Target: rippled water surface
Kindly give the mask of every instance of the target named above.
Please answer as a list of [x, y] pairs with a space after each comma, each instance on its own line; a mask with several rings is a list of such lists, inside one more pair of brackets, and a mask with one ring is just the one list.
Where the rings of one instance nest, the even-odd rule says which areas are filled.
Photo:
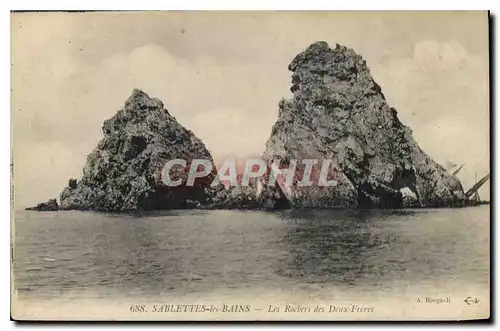
[[15, 289], [20, 297], [48, 299], [62, 296], [73, 298], [99, 298], [181, 296], [195, 293], [199, 295], [237, 291], [279, 291], [286, 293], [305, 288], [313, 298], [334, 288], [375, 293], [404, 291], [409, 285], [441, 291], [472, 287], [487, 288], [489, 279], [489, 206], [457, 209], [384, 211], [337, 211], [315, 210], [299, 212], [213, 211], [175, 211], [128, 215], [103, 214], [79, 212], [17, 212], [15, 221], [14, 266]]

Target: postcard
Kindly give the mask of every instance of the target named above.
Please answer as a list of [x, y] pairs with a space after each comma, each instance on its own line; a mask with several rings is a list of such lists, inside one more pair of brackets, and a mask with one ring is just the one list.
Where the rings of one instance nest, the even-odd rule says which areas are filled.
[[19, 321], [448, 321], [490, 319], [490, 104], [489, 13], [485, 11], [188, 11], [94, 12], [11, 12], [11, 280], [11, 317]]

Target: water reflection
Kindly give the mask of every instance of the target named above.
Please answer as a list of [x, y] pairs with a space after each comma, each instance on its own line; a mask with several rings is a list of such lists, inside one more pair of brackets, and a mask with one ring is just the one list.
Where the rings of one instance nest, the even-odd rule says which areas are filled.
[[149, 295], [156, 296], [215, 293], [234, 290], [259, 291], [279, 290], [285, 292], [306, 289], [310, 293], [327, 292], [337, 287], [366, 291], [378, 291], [390, 289], [402, 292], [407, 285], [428, 286], [431, 290], [475, 284], [489, 284], [489, 210], [471, 208], [456, 210], [381, 211], [343, 211], [321, 210], [266, 212], [217, 211], [148, 213], [143, 217], [76, 212], [21, 214], [16, 217], [14, 264], [15, 283], [19, 292], [31, 296], [58, 296], [67, 293], [74, 297], [87, 295], [104, 297]]
[[[389, 248], [401, 243], [401, 239], [389, 232], [378, 231], [377, 222], [382, 218], [390, 217], [393, 212], [387, 213], [360, 210], [354, 211], [336, 211], [308, 210], [306, 211], [291, 211], [285, 212], [281, 215], [287, 230], [284, 239], [288, 252], [284, 267], [276, 271], [279, 275], [299, 279], [304, 282], [315, 283], [331, 282], [346, 285], [354, 285], [358, 280], [368, 275], [375, 279], [394, 271], [402, 272], [406, 268], [396, 261], [381, 263], [384, 259], [384, 255]], [[407, 210], [396, 213], [404, 213], [411, 215]]]

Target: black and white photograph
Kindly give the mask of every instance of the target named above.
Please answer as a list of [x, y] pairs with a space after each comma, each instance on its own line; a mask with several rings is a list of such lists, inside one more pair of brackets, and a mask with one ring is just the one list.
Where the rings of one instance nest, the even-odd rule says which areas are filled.
[[17, 321], [446, 321], [490, 319], [490, 299], [490, 170], [490, 12], [484, 11], [17, 11], [10, 12], [11, 221], [11, 318]]

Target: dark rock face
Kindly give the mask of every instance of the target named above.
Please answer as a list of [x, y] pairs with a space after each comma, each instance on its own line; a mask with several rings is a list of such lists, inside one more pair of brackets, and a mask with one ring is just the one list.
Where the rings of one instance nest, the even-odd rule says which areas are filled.
[[182, 180], [182, 184], [173, 188], [164, 185], [161, 179], [163, 168], [166, 162], [175, 159], [180, 159], [189, 161], [195, 158], [209, 160], [213, 163], [211, 156], [200, 139], [177, 122], [164, 107], [160, 100], [151, 97], [136, 88], [125, 104], [124, 108], [118, 111], [116, 115], [105, 121], [102, 128], [104, 136], [92, 153], [88, 156], [81, 180], [72, 179], [60, 195], [61, 209], [70, 210], [116, 211], [191, 208], [210, 201], [216, 190], [208, 187], [216, 174], [214, 166], [211, 174], [202, 179], [197, 179], [192, 187], [186, 186], [187, 174], [186, 169], [173, 169]]
[[288, 67], [292, 72], [292, 86], [293, 98], [279, 103], [279, 117], [266, 144], [264, 155], [265, 161], [313, 158], [322, 159], [332, 159], [340, 174], [337, 185], [328, 187], [306, 187], [292, 186], [287, 196], [292, 207], [396, 208], [404, 206], [451, 206], [464, 204], [464, 194], [460, 182], [424, 153], [412, 137], [412, 131], [399, 121], [396, 110], [388, 105], [379, 85], [374, 81], [364, 60], [351, 49], [337, 45], [333, 50], [324, 42], [317, 42], [295, 57]]
[[57, 202], [56, 199], [50, 199], [46, 202], [43, 202], [36, 205], [38, 206], [26, 208], [26, 210], [41, 211], [55, 211], [59, 210], [59, 207]]

